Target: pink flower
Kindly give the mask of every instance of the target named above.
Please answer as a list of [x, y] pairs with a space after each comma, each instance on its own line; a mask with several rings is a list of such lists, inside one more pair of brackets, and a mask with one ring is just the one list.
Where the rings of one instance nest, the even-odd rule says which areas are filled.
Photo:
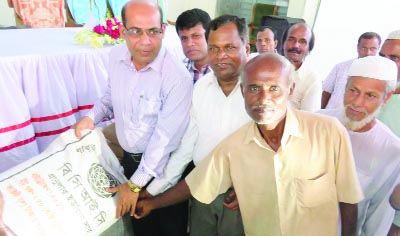
[[101, 25], [96, 25], [93, 29], [93, 31], [99, 34], [104, 34], [105, 32], [104, 27]]
[[118, 39], [120, 35], [119, 32], [118, 28], [117, 30], [110, 31], [112, 32], [109, 34], [113, 39]]

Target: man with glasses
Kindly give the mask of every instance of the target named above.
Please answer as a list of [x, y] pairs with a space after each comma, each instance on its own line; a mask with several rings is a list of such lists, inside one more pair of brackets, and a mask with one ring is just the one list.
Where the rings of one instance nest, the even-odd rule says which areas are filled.
[[[327, 78], [323, 82], [323, 89], [321, 101], [321, 109], [334, 109], [340, 107], [342, 103], [345, 91], [345, 87], [348, 79], [347, 73], [354, 59], [352, 59], [340, 63], [335, 66], [329, 74]], [[357, 48], [358, 58], [369, 56], [374, 56], [378, 54], [379, 47], [381, 43], [381, 38], [378, 33], [372, 32], [364, 32], [358, 39]]]
[[[187, 70], [182, 63], [171, 55], [162, 44], [165, 28], [163, 24], [161, 9], [155, 4], [142, 0], [134, 0], [126, 3], [122, 10], [122, 23], [121, 34], [127, 44], [115, 46], [110, 53], [109, 72], [109, 84], [104, 96], [96, 103], [92, 110], [74, 126], [77, 137], [81, 137], [81, 129], [92, 129], [94, 125], [106, 117], [115, 116], [116, 132], [119, 143], [124, 150], [124, 156], [122, 162], [126, 177], [130, 180], [114, 188], [108, 189], [109, 192], [118, 192], [119, 196], [116, 214], [117, 219], [127, 213], [133, 215], [140, 191], [154, 178], [162, 177], [164, 168], [169, 159], [170, 153], [176, 149], [189, 122], [189, 112], [191, 104], [193, 83]], [[133, 220], [134, 232], [135, 236], [148, 235], [183, 235], [186, 231], [186, 222], [177, 222], [174, 211], [167, 209], [163, 209], [154, 213], [152, 218], [141, 221]]]

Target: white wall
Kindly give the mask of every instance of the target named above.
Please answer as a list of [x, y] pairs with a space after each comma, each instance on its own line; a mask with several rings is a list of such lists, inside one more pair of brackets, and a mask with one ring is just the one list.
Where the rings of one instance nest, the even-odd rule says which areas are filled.
[[400, 1], [398, 0], [340, 0], [322, 0], [314, 27], [314, 31], [316, 36], [316, 42], [315, 47], [310, 56], [310, 61], [315, 65], [315, 69], [325, 78], [334, 65], [342, 61], [357, 57], [356, 45], [358, 37], [363, 33], [367, 31], [373, 31], [379, 33], [383, 41], [387, 37], [388, 33], [394, 30], [400, 29]]
[[13, 8], [9, 8], [7, 2], [7, 0], [0, 0], [0, 25], [7, 26], [15, 26], [15, 21]]
[[175, 22], [177, 18], [182, 12], [190, 9], [197, 8], [207, 11], [210, 16], [212, 20], [215, 16], [217, 4], [217, 0], [167, 0], [167, 7], [166, 12], [167, 12], [166, 16], [168, 20], [173, 21]]
[[287, 15], [289, 17], [297, 18], [301, 18], [305, 20], [308, 25], [313, 26], [314, 24], [316, 13], [317, 13], [320, 0], [289, 0], [288, 10]]

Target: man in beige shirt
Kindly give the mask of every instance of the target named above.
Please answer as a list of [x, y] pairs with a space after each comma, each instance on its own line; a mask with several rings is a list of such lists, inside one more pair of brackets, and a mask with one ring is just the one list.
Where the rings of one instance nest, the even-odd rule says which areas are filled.
[[265, 53], [248, 62], [244, 69], [241, 86], [247, 112], [253, 120], [222, 141], [207, 158], [190, 173], [188, 177], [170, 190], [154, 198], [139, 202], [134, 217], [140, 218], [148, 214], [151, 210], [169, 205], [187, 198], [191, 195], [201, 202], [207, 203], [234, 185], [241, 210], [246, 236], [256, 236], [302, 235], [307, 236], [336, 236], [340, 208], [342, 224], [342, 235], [356, 235], [357, 213], [357, 203], [362, 200], [363, 196], [358, 180], [352, 155], [351, 146], [346, 130], [336, 119], [329, 117], [287, 108], [288, 99], [293, 90], [293, 84], [290, 80], [290, 74], [293, 69], [289, 61], [278, 54]]

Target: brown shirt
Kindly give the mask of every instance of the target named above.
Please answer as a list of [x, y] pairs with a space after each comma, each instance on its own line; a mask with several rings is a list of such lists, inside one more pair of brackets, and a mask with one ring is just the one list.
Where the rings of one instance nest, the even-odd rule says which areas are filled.
[[278, 152], [274, 152], [262, 138], [254, 122], [249, 123], [221, 142], [211, 154], [193, 170], [186, 180], [193, 196], [198, 200], [205, 203], [210, 203], [215, 197], [224, 192], [233, 185], [236, 191], [244, 224], [246, 236], [277, 236], [281, 235], [328, 236], [336, 236], [338, 221], [338, 202], [357, 203], [362, 200], [363, 196], [355, 169], [349, 137], [344, 127], [335, 118], [288, 109], [283, 137]]

